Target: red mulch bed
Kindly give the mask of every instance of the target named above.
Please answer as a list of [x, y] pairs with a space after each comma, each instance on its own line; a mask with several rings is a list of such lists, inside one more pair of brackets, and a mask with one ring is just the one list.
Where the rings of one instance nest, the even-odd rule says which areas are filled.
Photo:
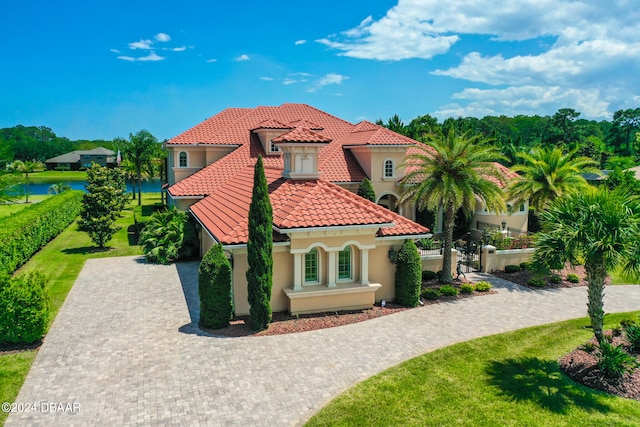
[[[220, 336], [233, 337], [279, 335], [316, 330], [356, 323], [388, 315], [402, 311], [412, 309], [387, 302], [385, 307], [376, 305], [369, 309], [300, 315], [295, 317], [286, 312], [272, 313], [272, 321], [268, 329], [260, 332], [254, 332], [250, 327], [250, 316], [237, 316], [230, 322], [230, 326], [221, 329], [204, 331]], [[422, 300], [423, 305], [433, 304], [495, 293], [494, 289], [487, 292], [474, 292], [470, 294], [460, 294], [455, 297], [443, 297], [435, 301]], [[436, 281], [423, 282], [423, 288], [437, 285]], [[454, 285], [462, 283], [454, 281]]]
[[[583, 266], [569, 267], [568, 265], [565, 269], [552, 272], [562, 278], [561, 282], [557, 284], [551, 283], [549, 281], [550, 274], [545, 277], [546, 286], [541, 288], [530, 286], [528, 283], [531, 278], [541, 276], [529, 270], [523, 270], [513, 273], [507, 273], [503, 271], [497, 271], [490, 273], [501, 278], [532, 289], [572, 288], [573, 287], [586, 286], [586, 274]], [[566, 280], [567, 274], [576, 274], [581, 280], [577, 283], [572, 283]]]
[[[604, 376], [597, 366], [595, 354], [588, 352], [581, 346], [563, 357], [559, 361], [560, 368], [573, 380], [590, 388], [623, 397], [640, 401], [640, 369], [636, 369], [633, 373], [628, 373], [618, 379], [609, 379]], [[619, 336], [614, 336], [612, 341], [613, 345], [626, 344], [623, 338]], [[594, 337], [590, 342], [597, 346], [597, 342]], [[634, 355], [640, 363], [640, 354], [634, 354]], [[607, 333], [611, 336], [611, 330]]]

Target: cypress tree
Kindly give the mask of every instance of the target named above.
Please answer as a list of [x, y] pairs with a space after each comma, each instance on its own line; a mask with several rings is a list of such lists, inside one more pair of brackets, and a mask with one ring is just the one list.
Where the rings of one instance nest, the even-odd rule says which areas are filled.
[[222, 328], [228, 326], [229, 322], [233, 315], [233, 304], [231, 294], [232, 279], [231, 278], [231, 265], [220, 244], [212, 246], [200, 263], [199, 272], [200, 319], [200, 326], [207, 328], [216, 329]]
[[396, 262], [395, 283], [395, 299], [397, 303], [404, 306], [413, 307], [418, 306], [421, 288], [422, 266], [420, 256], [415, 243], [411, 240], [405, 240], [397, 256]]
[[371, 201], [375, 203], [376, 201], [376, 196], [375, 191], [370, 181], [366, 176], [361, 182], [359, 186], [357, 194], [362, 197]]
[[251, 328], [258, 331], [267, 329], [271, 320], [271, 308], [270, 303], [273, 275], [273, 262], [272, 253], [273, 249], [272, 212], [262, 158], [259, 156], [254, 169], [254, 182], [252, 198], [248, 218], [248, 228], [249, 236], [247, 245], [249, 269], [246, 274], [248, 286], [248, 301], [250, 305]]

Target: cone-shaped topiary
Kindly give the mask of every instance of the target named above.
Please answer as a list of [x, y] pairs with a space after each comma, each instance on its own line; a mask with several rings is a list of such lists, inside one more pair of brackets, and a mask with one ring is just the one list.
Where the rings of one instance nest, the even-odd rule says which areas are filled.
[[267, 329], [271, 320], [271, 308], [270, 303], [273, 275], [273, 264], [272, 253], [273, 249], [272, 208], [270, 202], [267, 183], [262, 158], [259, 156], [254, 169], [254, 184], [252, 198], [248, 218], [248, 230], [249, 236], [247, 245], [249, 269], [246, 274], [248, 286], [248, 299], [250, 306], [251, 325], [253, 329], [258, 331]]
[[376, 201], [376, 196], [375, 191], [369, 179], [365, 177], [361, 182], [358, 189], [357, 193], [358, 195], [375, 203]]
[[231, 292], [232, 281], [231, 274], [231, 265], [220, 244], [213, 246], [206, 254], [200, 263], [199, 272], [200, 319], [199, 325], [206, 328], [217, 329], [228, 326], [233, 314], [233, 306]]
[[405, 240], [396, 258], [395, 287], [395, 299], [398, 304], [410, 307], [414, 307], [418, 305], [420, 296], [422, 267], [419, 253], [416, 246], [412, 240]]

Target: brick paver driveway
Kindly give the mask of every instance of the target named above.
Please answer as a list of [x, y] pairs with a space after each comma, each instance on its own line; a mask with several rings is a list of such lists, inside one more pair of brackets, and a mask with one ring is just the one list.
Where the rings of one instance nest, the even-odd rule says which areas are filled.
[[[586, 315], [586, 290], [581, 288], [546, 291], [531, 291], [496, 280], [498, 294], [428, 306], [353, 325], [292, 335], [236, 338], [219, 338], [200, 333], [197, 326], [197, 263], [164, 266], [147, 264], [138, 257], [89, 260], [67, 298], [38, 355], [16, 402], [31, 403], [49, 412], [10, 414], [7, 426], [40, 425], [46, 426], [97, 425], [263, 425], [276, 426], [300, 424], [343, 390], [384, 369], [414, 356], [454, 343], [485, 335]], [[608, 287], [605, 301], [607, 312], [640, 310], [640, 286]]]

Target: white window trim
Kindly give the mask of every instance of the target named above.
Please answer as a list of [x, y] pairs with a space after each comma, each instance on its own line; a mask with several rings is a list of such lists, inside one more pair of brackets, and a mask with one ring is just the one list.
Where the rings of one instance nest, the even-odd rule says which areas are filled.
[[[382, 179], [395, 179], [396, 177], [395, 162], [393, 159], [387, 158], [383, 161]], [[386, 172], [387, 170], [386, 166], [387, 162], [391, 162], [391, 166], [392, 170], [391, 171], [391, 176], [387, 176]]]

